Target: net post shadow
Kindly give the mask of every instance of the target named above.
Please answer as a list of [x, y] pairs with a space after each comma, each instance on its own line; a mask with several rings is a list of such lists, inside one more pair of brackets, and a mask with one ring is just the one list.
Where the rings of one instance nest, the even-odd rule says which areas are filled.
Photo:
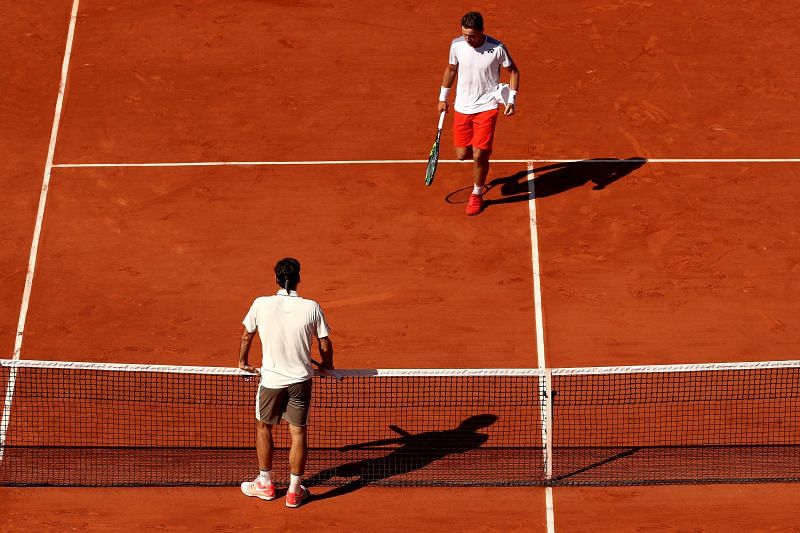
[[453, 454], [464, 453], [484, 445], [489, 437], [478, 430], [488, 427], [497, 421], [498, 417], [492, 414], [481, 414], [466, 418], [455, 428], [447, 430], [433, 431], [412, 434], [395, 425], [388, 426], [398, 437], [346, 445], [337, 451], [344, 452], [367, 450], [389, 446], [397, 446], [384, 456], [360, 459], [323, 470], [306, 479], [304, 484], [308, 487], [324, 485], [334, 478], [350, 479], [344, 484], [336, 487], [322, 494], [312, 496], [315, 501], [348, 494], [370, 484], [378, 483], [386, 478], [405, 475], [424, 468], [434, 462]]

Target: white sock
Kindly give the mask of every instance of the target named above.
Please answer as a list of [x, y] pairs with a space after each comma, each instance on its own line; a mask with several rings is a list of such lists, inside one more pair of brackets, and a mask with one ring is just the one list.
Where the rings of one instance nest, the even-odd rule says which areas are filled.
[[259, 478], [263, 485], [268, 485], [272, 484], [272, 480], [271, 475], [272, 470], [260, 470]]
[[302, 479], [302, 475], [290, 474], [290, 485], [288, 491], [296, 494], [301, 492], [300, 488]]
[[483, 191], [483, 186], [474, 185], [473, 191], [472, 194], [475, 195], [482, 195]]

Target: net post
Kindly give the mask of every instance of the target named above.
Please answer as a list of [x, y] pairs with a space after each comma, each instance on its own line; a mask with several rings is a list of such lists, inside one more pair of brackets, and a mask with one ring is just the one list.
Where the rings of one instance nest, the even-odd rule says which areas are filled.
[[552, 372], [550, 368], [541, 369], [539, 376], [540, 381], [539, 390], [542, 448], [545, 483], [549, 486], [552, 476], [552, 415], [553, 411], [552, 406]]

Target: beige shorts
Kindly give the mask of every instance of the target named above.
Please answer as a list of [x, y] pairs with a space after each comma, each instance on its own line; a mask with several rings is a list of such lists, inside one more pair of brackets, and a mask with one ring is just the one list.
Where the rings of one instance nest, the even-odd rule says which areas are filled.
[[296, 426], [305, 426], [307, 422], [312, 393], [312, 379], [277, 389], [271, 389], [259, 385], [256, 400], [256, 416], [258, 420], [270, 425], [278, 425], [282, 417], [290, 424]]

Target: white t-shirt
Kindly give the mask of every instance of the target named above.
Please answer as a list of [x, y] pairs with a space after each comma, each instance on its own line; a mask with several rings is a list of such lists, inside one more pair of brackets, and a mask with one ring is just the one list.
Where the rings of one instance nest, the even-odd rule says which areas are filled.
[[498, 87], [500, 80], [500, 67], [508, 67], [512, 65], [512, 60], [503, 44], [499, 41], [486, 35], [484, 44], [477, 48], [470, 46], [462, 36], [452, 40], [449, 56], [449, 64], [458, 66], [458, 75], [457, 90], [454, 105], [455, 111], [465, 114], [473, 114], [498, 108], [498, 104], [494, 94]]
[[312, 300], [302, 298], [294, 291], [279, 290], [275, 296], [259, 297], [253, 303], [243, 321], [244, 326], [248, 332], [252, 333], [258, 330], [263, 349], [261, 379], [262, 386], [269, 388], [280, 388], [309, 379], [314, 373], [310, 357], [313, 337], [322, 338], [329, 336], [329, 328], [319, 304]]

